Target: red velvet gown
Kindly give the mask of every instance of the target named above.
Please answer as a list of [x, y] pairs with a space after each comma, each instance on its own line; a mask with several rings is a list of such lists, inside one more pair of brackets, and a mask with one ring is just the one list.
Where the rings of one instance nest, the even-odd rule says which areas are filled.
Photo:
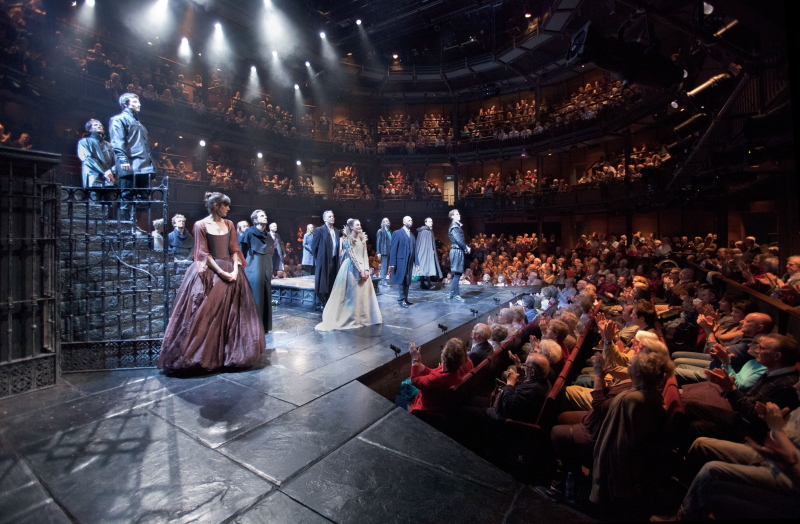
[[187, 270], [183, 281], [177, 293], [169, 323], [164, 336], [158, 367], [169, 371], [201, 368], [207, 370], [213, 370], [224, 367], [245, 367], [254, 365], [265, 349], [265, 337], [262, 324], [259, 318], [250, 284], [242, 270], [233, 283], [224, 280], [206, 265], [207, 258], [211, 256], [224, 272], [233, 271], [233, 254], [238, 253], [243, 265], [247, 265], [238, 244], [233, 223], [225, 219], [228, 231], [225, 235], [214, 235], [207, 232], [205, 223], [199, 220], [194, 227], [194, 262]]

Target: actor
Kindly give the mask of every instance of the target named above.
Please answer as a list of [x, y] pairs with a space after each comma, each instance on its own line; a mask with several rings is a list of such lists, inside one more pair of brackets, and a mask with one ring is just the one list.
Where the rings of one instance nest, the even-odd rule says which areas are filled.
[[311, 249], [315, 259], [315, 290], [317, 303], [315, 309], [319, 311], [323, 311], [338, 274], [340, 245], [339, 232], [334, 226], [335, 218], [332, 211], [328, 210], [323, 213], [324, 225], [314, 229]]
[[285, 246], [277, 232], [277, 224], [273, 222], [274, 223], [269, 224], [269, 235], [274, 247], [272, 253], [272, 261], [273, 275], [278, 271], [284, 271], [284, 263], [283, 261], [285, 253]]
[[276, 247], [271, 236], [265, 231], [267, 226], [267, 217], [264, 211], [259, 209], [254, 211], [251, 215], [251, 226], [241, 235], [240, 246], [245, 258], [247, 265], [245, 269], [245, 274], [250, 284], [258, 312], [258, 316], [261, 320], [265, 333], [272, 331], [272, 304], [271, 281], [273, 270], [273, 254]]
[[77, 148], [77, 154], [82, 163], [82, 172], [83, 184], [85, 188], [93, 187], [114, 186], [116, 182], [116, 170], [114, 152], [109, 142], [105, 140], [105, 132], [103, 124], [99, 120], [92, 119], [87, 122], [85, 126], [86, 131], [90, 133], [90, 136], [80, 139]]
[[311, 246], [313, 238], [314, 227], [312, 223], [307, 225], [307, 230], [303, 238], [302, 247], [303, 245], [302, 266], [304, 271], [308, 274], [312, 274], [314, 271], [314, 258]]
[[447, 299], [454, 299], [459, 301], [463, 301], [459, 291], [459, 280], [461, 275], [464, 271], [465, 263], [465, 254], [469, 254], [471, 249], [466, 243], [462, 227], [460, 214], [458, 210], [454, 209], [448, 214], [451, 221], [448, 231], [448, 235], [451, 242], [450, 257], [450, 266], [453, 277], [449, 294]]
[[[119, 179], [122, 203], [120, 207], [122, 220], [132, 219], [136, 225], [137, 217], [137, 211], [147, 210], [148, 204], [140, 204], [136, 207], [136, 211], [131, 211], [131, 202], [137, 198], [136, 189], [145, 189], [150, 187], [150, 181], [155, 172], [155, 163], [151, 155], [146, 128], [140, 123], [139, 116], [141, 105], [138, 95], [131, 93], [125, 93], [119, 99], [119, 103], [122, 109], [121, 113], [111, 118], [109, 127], [110, 139], [116, 161], [116, 168]], [[138, 200], [145, 200], [146, 196], [138, 195]]]
[[169, 254], [173, 257], [175, 262], [186, 261], [193, 261], [193, 256], [192, 250], [194, 243], [194, 238], [190, 232], [186, 229], [186, 218], [181, 214], [176, 214], [171, 220], [174, 230], [168, 234], [168, 244]]
[[441, 280], [442, 273], [437, 254], [435, 240], [432, 228], [433, 223], [431, 217], [425, 218], [425, 225], [417, 229], [418, 235], [416, 247], [419, 264], [420, 289], [430, 289], [431, 276], [434, 276]]
[[392, 233], [390, 229], [390, 220], [387, 218], [383, 218], [381, 222], [381, 227], [376, 236], [376, 256], [381, 262], [380, 277], [382, 282], [388, 284], [387, 272], [390, 260], [389, 254], [392, 240]]
[[413, 223], [411, 216], [405, 216], [403, 219], [403, 227], [392, 234], [392, 240], [390, 250], [390, 256], [391, 264], [388, 271], [390, 276], [391, 282], [399, 285], [399, 292], [398, 297], [399, 305], [404, 308], [408, 307], [413, 304], [408, 301], [408, 292], [412, 277], [412, 270], [419, 271], [419, 262], [417, 258], [416, 243], [415, 237], [411, 231]]

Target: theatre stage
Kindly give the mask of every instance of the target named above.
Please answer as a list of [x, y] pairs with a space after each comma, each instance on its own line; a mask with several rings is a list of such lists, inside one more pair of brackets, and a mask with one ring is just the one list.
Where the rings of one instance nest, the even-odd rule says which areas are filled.
[[[462, 287], [465, 303], [446, 301], [446, 290], [420, 291], [415, 282], [410, 295], [411, 309], [398, 307], [394, 287], [381, 287], [380, 303], [385, 324], [351, 331], [318, 333], [313, 328], [322, 314], [302, 307], [283, 305], [275, 309], [274, 331], [267, 336], [267, 350], [260, 364], [252, 370], [187, 378], [166, 377], [154, 369], [66, 374], [56, 387], [0, 401], [0, 523], [186, 522], [289, 523], [447, 523], [584, 522], [587, 518], [565, 506], [553, 504], [387, 400], [357, 379], [402, 368], [408, 357], [406, 349], [409, 341], [427, 345], [429, 358], [444, 337], [470, 327], [476, 308], [481, 319], [497, 306], [495, 298], [506, 304], [513, 294], [506, 288]], [[404, 349], [396, 362], [390, 343]], [[440, 323], [451, 331], [442, 336]], [[390, 382], [379, 381], [384, 391]]]

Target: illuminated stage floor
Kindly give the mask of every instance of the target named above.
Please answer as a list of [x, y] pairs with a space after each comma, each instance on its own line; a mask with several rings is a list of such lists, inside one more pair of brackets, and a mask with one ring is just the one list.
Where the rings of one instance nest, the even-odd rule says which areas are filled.
[[586, 517], [542, 497], [360, 383], [357, 378], [395, 359], [389, 343], [405, 348], [411, 339], [421, 344], [441, 335], [438, 323], [454, 328], [473, 319], [470, 309], [478, 309], [480, 317], [497, 306], [495, 299], [509, 300], [513, 294], [506, 289], [462, 288], [467, 303], [446, 301], [446, 291], [418, 291], [415, 283], [409, 299], [416, 304], [405, 310], [396, 305], [395, 288], [383, 288], [379, 299], [386, 324], [352, 331], [317, 333], [313, 328], [322, 315], [305, 308], [282, 306], [275, 310], [274, 331], [267, 336], [267, 350], [260, 365], [252, 370], [190, 378], [165, 377], [155, 369], [69, 374], [56, 387], [0, 401], [0, 523], [120, 522], [355, 523], [433, 522], [446, 523], [585, 522]]

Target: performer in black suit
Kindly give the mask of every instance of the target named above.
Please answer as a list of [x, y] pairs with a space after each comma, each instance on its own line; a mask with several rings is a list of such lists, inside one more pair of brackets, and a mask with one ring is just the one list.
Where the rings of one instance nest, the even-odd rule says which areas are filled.
[[453, 277], [451, 288], [448, 298], [463, 301], [459, 291], [459, 280], [461, 275], [464, 271], [465, 263], [465, 253], [470, 254], [470, 247], [466, 244], [463, 231], [461, 227], [460, 214], [458, 210], [454, 209], [449, 212], [449, 217], [452, 221], [448, 231], [449, 238], [451, 242], [450, 257], [450, 266]]
[[[122, 204], [120, 208], [121, 212], [121, 219], [133, 219], [135, 224], [137, 220], [137, 212], [147, 210], [148, 204], [140, 204], [131, 217], [131, 201], [135, 199], [136, 194], [135, 189], [149, 188], [151, 178], [155, 173], [155, 163], [150, 152], [147, 129], [139, 122], [139, 115], [141, 104], [138, 95], [131, 93], [125, 93], [118, 99], [123, 112], [111, 118], [109, 126], [110, 139], [116, 159], [116, 165], [121, 191]], [[146, 198], [140, 195], [140, 200]]]
[[324, 225], [319, 227], [314, 230], [311, 249], [314, 255], [315, 265], [315, 290], [317, 301], [316, 310], [322, 311], [333, 288], [339, 268], [339, 256], [340, 244], [339, 231], [334, 226], [335, 217], [332, 211], [328, 210], [323, 213]]
[[380, 276], [382, 285], [386, 278], [389, 265], [390, 257], [389, 258], [392, 237], [392, 233], [390, 230], [390, 220], [387, 218], [383, 218], [381, 222], [381, 227], [376, 235], [376, 254], [381, 263]]
[[272, 331], [272, 304], [271, 281], [273, 270], [272, 259], [275, 249], [272, 237], [265, 231], [267, 223], [267, 217], [264, 211], [259, 209], [254, 211], [251, 215], [251, 226], [241, 235], [240, 246], [247, 262], [247, 266], [244, 271], [252, 290], [255, 302], [265, 333]]
[[87, 122], [85, 126], [86, 131], [90, 133], [89, 137], [82, 138], [78, 143], [77, 154], [82, 163], [82, 172], [83, 184], [86, 189], [95, 186], [116, 186], [116, 169], [114, 152], [109, 142], [105, 140], [105, 132], [103, 124], [99, 120], [92, 119]]
[[404, 308], [409, 307], [412, 303], [408, 301], [408, 292], [412, 277], [412, 271], [415, 267], [419, 271], [419, 262], [417, 258], [416, 243], [416, 239], [411, 230], [413, 222], [411, 217], [407, 216], [403, 218], [403, 227], [392, 234], [392, 239], [390, 253], [390, 262], [389, 271], [391, 282], [399, 285], [399, 305]]

